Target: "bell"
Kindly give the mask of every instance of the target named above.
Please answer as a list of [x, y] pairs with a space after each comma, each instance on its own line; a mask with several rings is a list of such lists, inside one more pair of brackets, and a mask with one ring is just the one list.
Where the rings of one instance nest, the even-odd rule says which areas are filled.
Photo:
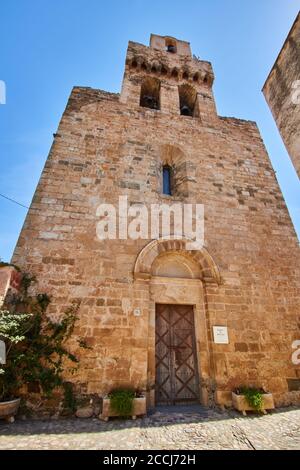
[[167, 52], [174, 53], [176, 52], [176, 49], [174, 45], [168, 45], [167, 48]]
[[144, 97], [144, 101], [146, 105], [146, 107], [152, 108], [153, 109], [157, 109], [158, 105], [157, 107], [157, 102], [155, 98], [151, 96], [147, 95], [145, 96]]
[[181, 115], [187, 116], [191, 116], [192, 114], [190, 109], [187, 105], [183, 105], [185, 106], [182, 106], [181, 111]]
[[152, 104], [153, 100], [153, 98], [151, 96], [147, 95], [144, 96], [144, 101], [147, 106], [150, 106]]

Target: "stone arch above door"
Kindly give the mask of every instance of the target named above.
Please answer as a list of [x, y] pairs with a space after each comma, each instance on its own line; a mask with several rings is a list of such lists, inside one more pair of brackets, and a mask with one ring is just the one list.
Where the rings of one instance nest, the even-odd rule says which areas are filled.
[[173, 250], [162, 253], [156, 257], [152, 264], [151, 269], [151, 276], [166, 277], [176, 278], [193, 279], [201, 279], [201, 270], [199, 264], [197, 263], [187, 255], [181, 252]]
[[[153, 263], [162, 258], [163, 254], [174, 254], [173, 263], [179, 263], [181, 258], [182, 261], [186, 260], [185, 267], [181, 268], [186, 270], [188, 279], [189, 278], [200, 279], [204, 282], [221, 284], [221, 279], [218, 267], [211, 256], [205, 248], [198, 250], [189, 250], [185, 247], [189, 241], [188, 239], [182, 239], [178, 240], [174, 239], [163, 239], [153, 240], [142, 249], [136, 260], [134, 268], [134, 279], [148, 279], [155, 275], [155, 264], [153, 269]], [[192, 265], [197, 266], [192, 274]], [[184, 272], [181, 274], [174, 277], [184, 277]], [[166, 276], [167, 272], [162, 275]], [[172, 277], [172, 273], [170, 273], [170, 277]], [[160, 275], [158, 270], [158, 275]]]

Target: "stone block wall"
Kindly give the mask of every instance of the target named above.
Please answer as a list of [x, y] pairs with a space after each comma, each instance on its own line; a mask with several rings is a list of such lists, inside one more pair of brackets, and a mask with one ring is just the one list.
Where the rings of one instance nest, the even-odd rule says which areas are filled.
[[18, 292], [20, 285], [22, 275], [15, 267], [11, 266], [0, 266], [0, 308], [5, 308], [7, 298], [12, 295]]

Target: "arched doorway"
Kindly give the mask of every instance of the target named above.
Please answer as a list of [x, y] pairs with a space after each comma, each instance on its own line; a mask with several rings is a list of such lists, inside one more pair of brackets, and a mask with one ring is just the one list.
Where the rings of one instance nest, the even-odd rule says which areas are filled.
[[205, 307], [205, 287], [207, 283], [220, 284], [220, 277], [218, 268], [206, 249], [190, 251], [186, 249], [187, 240], [172, 240], [161, 239], [150, 242], [140, 253], [135, 264], [134, 274], [136, 282], [146, 283], [149, 294], [148, 361], [147, 377], [149, 393], [148, 397], [150, 406], [161, 403], [174, 404], [192, 402], [208, 403], [208, 390], [212, 377], [212, 373], [210, 365], [210, 352], [208, 336], [209, 329]]

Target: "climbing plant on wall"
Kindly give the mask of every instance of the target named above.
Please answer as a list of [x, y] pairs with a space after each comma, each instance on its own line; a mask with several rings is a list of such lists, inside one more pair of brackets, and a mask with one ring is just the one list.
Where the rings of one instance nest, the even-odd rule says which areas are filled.
[[[20, 291], [16, 294], [11, 295], [6, 302], [5, 309], [0, 310], [0, 339], [5, 342], [7, 354], [6, 363], [0, 366], [0, 401], [11, 399], [18, 395], [20, 387], [31, 384], [46, 397], [50, 397], [56, 387], [62, 387], [65, 392], [66, 403], [73, 407], [74, 403], [71, 394], [70, 384], [66, 383], [63, 378], [63, 372], [67, 369], [72, 372], [76, 370], [79, 364], [77, 357], [68, 350], [66, 343], [71, 336], [76, 322], [79, 303], [74, 303], [62, 314], [59, 322], [54, 322], [45, 314], [51, 300], [47, 294], [40, 293], [35, 295], [30, 295], [30, 288], [37, 279], [27, 274], [23, 274]], [[78, 339], [79, 347], [85, 348], [86, 344], [83, 339]]]

